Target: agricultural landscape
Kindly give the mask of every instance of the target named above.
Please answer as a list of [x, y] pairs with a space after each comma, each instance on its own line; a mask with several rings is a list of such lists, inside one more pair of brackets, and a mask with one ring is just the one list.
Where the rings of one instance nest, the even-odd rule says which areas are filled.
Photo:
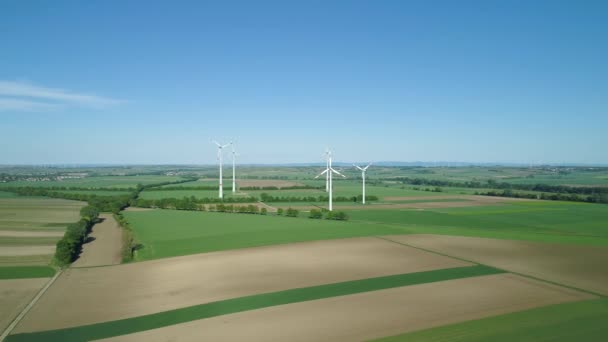
[[[313, 179], [322, 167], [239, 167], [235, 192], [226, 184], [222, 201], [217, 196], [217, 167], [141, 167], [43, 168], [4, 168], [0, 185], [2, 207], [0, 216], [2, 329], [7, 332], [6, 341], [79, 341], [320, 340], [457, 341], [562, 339], [598, 340], [608, 332], [604, 323], [608, 315], [608, 205], [608, 169], [581, 167], [483, 167], [418, 167], [372, 166], [367, 176], [366, 204], [361, 203], [361, 176], [357, 169], [343, 167], [340, 172], [348, 178], [333, 181], [334, 212], [328, 212], [324, 179]], [[80, 219], [85, 230], [71, 244], [76, 252], [62, 256], [60, 239], [69, 239], [71, 227]], [[80, 178], [56, 180], [78, 172]]]
[[608, 0], [465, 0], [334, 0], [330, 1], [212, 0], [145, 1], [141, 0], [0, 0], [0, 342], [150, 342], [318, 342], [608, 342], [608, 52]]

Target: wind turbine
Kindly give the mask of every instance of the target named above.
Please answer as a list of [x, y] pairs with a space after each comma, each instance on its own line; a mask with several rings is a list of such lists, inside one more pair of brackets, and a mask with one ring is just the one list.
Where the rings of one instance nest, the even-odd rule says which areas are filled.
[[362, 204], [365, 204], [365, 200], [366, 196], [365, 191], [365, 184], [366, 177], [365, 179], [367, 169], [373, 164], [371, 163], [368, 164], [368, 165], [363, 168], [354, 164], [352, 165], [354, 166], [362, 172]]
[[343, 178], [347, 178], [344, 175], [332, 168], [332, 160], [331, 153], [328, 149], [326, 152], [327, 158], [327, 167], [325, 170], [315, 177], [315, 179], [319, 177], [324, 174], [328, 175], [327, 176], [328, 182], [329, 204], [329, 211], [333, 211], [333, 197], [332, 199], [333, 192], [333, 184], [332, 186], [333, 173], [334, 173], [343, 177]]
[[232, 193], [235, 193], [236, 191], [236, 183], [235, 168], [235, 164], [236, 156], [238, 155], [235, 150], [235, 144], [233, 143], [231, 143], [232, 147]]
[[[325, 152], [326, 164], [326, 169], [330, 169], [331, 152], [327, 147]], [[329, 180], [330, 176], [328, 172], [326, 175], [326, 187], [325, 191], [328, 192], [329, 192]]]
[[222, 160], [222, 152], [223, 148], [224, 148], [232, 144], [232, 143], [227, 144], [223, 145], [218, 142], [214, 140], [212, 142], [217, 145], [218, 149], [219, 170], [219, 198], [222, 199], [223, 197], [223, 184], [222, 165], [223, 167]]

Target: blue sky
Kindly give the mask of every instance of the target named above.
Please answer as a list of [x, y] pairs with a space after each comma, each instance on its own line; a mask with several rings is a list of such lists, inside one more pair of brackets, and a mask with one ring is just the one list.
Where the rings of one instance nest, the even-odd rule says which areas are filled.
[[214, 1], [6, 1], [0, 3], [0, 164], [43, 163], [214, 163], [216, 154], [210, 139], [236, 140], [244, 163], [318, 162], [326, 146], [331, 146], [338, 161], [398, 160], [403, 161], [536, 162], [608, 163], [608, 1]]

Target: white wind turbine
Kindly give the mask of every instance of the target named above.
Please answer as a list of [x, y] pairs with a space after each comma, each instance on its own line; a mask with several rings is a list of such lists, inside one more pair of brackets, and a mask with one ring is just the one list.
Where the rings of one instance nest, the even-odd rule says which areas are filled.
[[365, 204], [365, 199], [366, 195], [365, 192], [366, 186], [365, 188], [366, 182], [366, 177], [365, 179], [367, 169], [373, 164], [371, 163], [368, 164], [368, 165], [363, 168], [360, 167], [354, 164], [352, 165], [354, 166], [362, 172], [362, 204]]
[[223, 148], [224, 148], [232, 144], [232, 143], [227, 144], [223, 145], [218, 142], [214, 140], [212, 142], [217, 145], [218, 149], [219, 170], [219, 198], [222, 199], [223, 197], [223, 183], [222, 166], [223, 168], [222, 159], [222, 152]]
[[325, 170], [315, 177], [315, 179], [319, 177], [324, 174], [326, 174], [328, 179], [329, 206], [329, 211], [333, 211], [333, 184], [332, 186], [333, 173], [334, 173], [343, 177], [343, 178], [347, 178], [344, 175], [332, 168], [332, 160], [331, 153], [328, 149], [326, 152], [327, 158], [327, 167]]
[[236, 191], [236, 179], [235, 164], [236, 156], [238, 155], [235, 150], [235, 144], [233, 143], [231, 143], [232, 147], [232, 193], [235, 193]]
[[[331, 152], [327, 147], [325, 153], [326, 165], [326, 169], [329, 169], [330, 167]], [[326, 187], [325, 191], [328, 192], [329, 192], [329, 182], [330, 174], [328, 173], [326, 173]]]

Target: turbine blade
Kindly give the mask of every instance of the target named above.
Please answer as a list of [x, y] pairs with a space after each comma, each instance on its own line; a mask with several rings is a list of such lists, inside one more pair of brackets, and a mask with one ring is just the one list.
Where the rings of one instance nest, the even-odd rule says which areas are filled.
[[369, 163], [363, 170], [362, 168], [362, 171], [366, 171], [372, 164], [373, 163]]
[[213, 143], [217, 145], [217, 146], [221, 148], [221, 144], [214, 140], [212, 140]]
[[354, 166], [358, 169], [362, 171], [364, 171], [364, 169], [354, 164], [352, 165]]
[[345, 176], [341, 173], [332, 168], [331, 167], [331, 171], [338, 175], [343, 176], [341, 177], [346, 178], [346, 176]]
[[328, 172], [329, 169], [325, 169], [325, 170], [315, 177], [315, 179], [316, 179], [321, 176]]

